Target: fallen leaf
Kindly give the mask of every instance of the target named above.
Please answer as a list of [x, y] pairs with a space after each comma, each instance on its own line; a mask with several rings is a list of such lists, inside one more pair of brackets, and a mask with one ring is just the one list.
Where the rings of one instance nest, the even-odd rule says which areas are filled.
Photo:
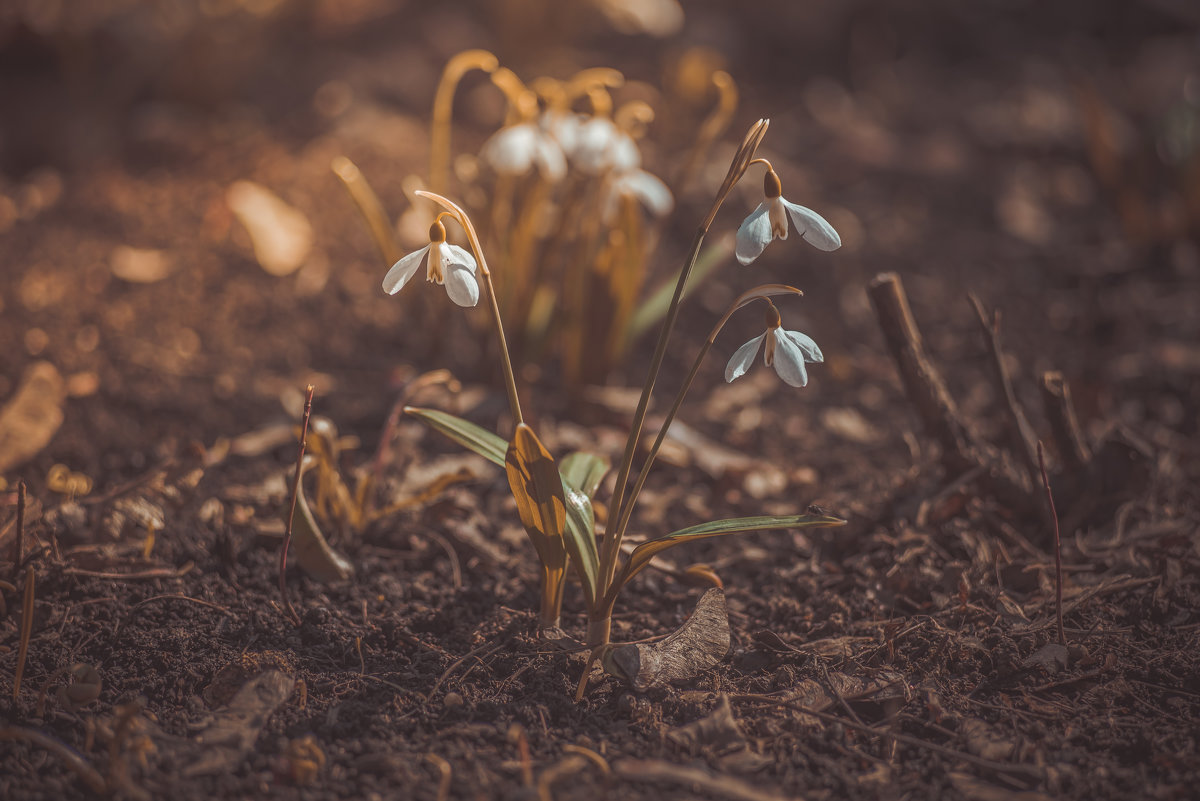
[[185, 778], [231, 772], [252, 747], [271, 715], [291, 694], [295, 684], [293, 677], [276, 670], [269, 670], [248, 681], [234, 696], [227, 706], [208, 717], [194, 741], [201, 748], [201, 753], [191, 758], [189, 765], [181, 771]]
[[605, 658], [605, 668], [612, 674], [625, 679], [638, 691], [644, 691], [654, 686], [686, 681], [718, 664], [728, 651], [730, 644], [730, 632], [723, 590], [712, 588], [704, 593], [691, 616], [681, 627], [661, 642], [650, 644], [629, 644], [618, 646]]
[[63, 378], [53, 364], [43, 361], [34, 363], [26, 372], [16, 391], [0, 411], [0, 473], [22, 464], [41, 451], [51, 440], [63, 422], [62, 402], [66, 398]]
[[173, 261], [169, 254], [162, 250], [144, 249], [122, 245], [114, 248], [110, 255], [110, 267], [114, 276], [122, 280], [133, 283], [152, 283], [163, 280], [171, 273]]
[[256, 183], [243, 180], [234, 183], [226, 193], [226, 203], [250, 234], [256, 259], [265, 271], [274, 276], [281, 277], [293, 273], [304, 264], [312, 249], [314, 234], [307, 217], [300, 211], [289, 205], [268, 189]]

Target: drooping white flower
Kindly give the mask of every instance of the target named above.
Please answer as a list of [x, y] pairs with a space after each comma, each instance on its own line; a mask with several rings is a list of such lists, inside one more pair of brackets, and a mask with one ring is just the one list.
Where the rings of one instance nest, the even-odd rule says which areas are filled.
[[464, 248], [446, 243], [446, 230], [439, 218], [431, 226], [429, 232], [430, 243], [425, 247], [404, 256], [391, 267], [385, 276], [382, 287], [389, 295], [395, 294], [412, 279], [424, 261], [427, 268], [426, 274], [427, 280], [444, 286], [451, 300], [458, 305], [468, 307], [477, 305], [479, 298], [479, 287], [475, 275], [477, 264], [473, 255]]
[[599, 175], [608, 170], [623, 171], [639, 168], [641, 161], [641, 156], [635, 140], [626, 132], [620, 129], [613, 120], [607, 117], [597, 116], [582, 123], [576, 132], [573, 145], [569, 152], [573, 163], [582, 171], [590, 175]]
[[611, 222], [618, 212], [620, 199], [624, 196], [630, 196], [636, 199], [654, 216], [661, 217], [670, 213], [674, 205], [673, 195], [665, 183], [655, 175], [640, 169], [625, 170], [613, 176], [609, 184], [605, 197], [602, 217], [605, 222]]
[[780, 180], [774, 170], [769, 167], [764, 180], [764, 201], [743, 221], [736, 234], [735, 254], [740, 263], [747, 265], [756, 259], [774, 238], [786, 239], [788, 235], [788, 215], [803, 239], [822, 251], [833, 251], [841, 246], [840, 237], [836, 231], [822, 216], [808, 208], [792, 203], [782, 197]]
[[567, 164], [563, 149], [558, 140], [536, 122], [527, 122], [505, 127], [495, 133], [485, 143], [481, 151], [481, 158], [500, 174], [517, 176], [526, 174], [535, 166], [547, 180], [557, 182], [566, 175]]
[[728, 363], [725, 373], [726, 382], [730, 382], [746, 373], [765, 341], [764, 363], [772, 366], [784, 382], [795, 387], [805, 387], [808, 381], [805, 363], [823, 363], [823, 356], [819, 348], [811, 338], [801, 332], [784, 330], [776, 323], [759, 335], [737, 349]]

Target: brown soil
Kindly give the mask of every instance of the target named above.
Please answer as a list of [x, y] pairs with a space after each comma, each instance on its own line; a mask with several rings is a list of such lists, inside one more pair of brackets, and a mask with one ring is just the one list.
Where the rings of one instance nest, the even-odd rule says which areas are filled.
[[[670, 44], [601, 32], [599, 16], [537, 12], [538, 2], [420, 8], [365, 2], [287, 2], [261, 19], [243, 11], [160, 29], [149, 11], [48, 22], [37, 30], [1, 19], [0, 212], [0, 398], [11, 399], [34, 362], [51, 362], [67, 384], [63, 424], [46, 447], [2, 475], [0, 648], [0, 797], [72, 799], [109, 791], [126, 797], [481, 798], [1189, 798], [1200, 780], [1200, 505], [1197, 436], [1200, 417], [1200, 79], [1194, 54], [1200, 22], [1184, 3], [1092, 4], [1008, 12], [933, 0], [900, 10], [878, 3], [688, 4], [688, 24]], [[756, 314], [730, 323], [682, 416], [710, 442], [655, 471], [636, 528], [651, 535], [716, 517], [799, 511], [814, 503], [850, 521], [841, 529], [701, 542], [672, 560], [712, 565], [725, 583], [734, 642], [727, 658], [689, 684], [640, 694], [606, 678], [572, 701], [583, 658], [550, 650], [535, 637], [536, 568], [500, 470], [471, 462], [476, 479], [353, 534], [329, 531], [356, 569], [353, 581], [321, 585], [292, 566], [287, 582], [302, 623], [294, 625], [281, 610], [276, 561], [296, 441], [224, 456], [227, 440], [294, 420], [304, 384], [317, 384], [315, 411], [361, 442], [342, 466], [367, 463], [405, 379], [446, 366], [465, 384], [457, 398], [436, 389], [422, 399], [504, 432], [506, 403], [487, 351], [442, 294], [417, 285], [385, 298], [378, 254], [328, 164], [338, 154], [355, 159], [393, 213], [403, 208], [402, 177], [427, 169], [427, 112], [439, 68], [458, 49], [487, 46], [524, 77], [606, 63], [654, 86], [675, 50], [697, 42], [723, 51], [743, 93], [736, 130], [761, 115], [773, 118], [766, 148], [792, 199], [825, 212], [846, 240], [837, 254], [776, 242], [753, 268], [726, 266], [684, 311], [661, 384], [677, 387], [715, 313], [752, 281], [788, 281], [806, 290], [785, 321], [815, 337], [828, 359], [797, 392], [760, 365], [734, 385], [721, 382], [722, 359], [761, 329]], [[1063, 529], [1065, 651], [1056, 650], [1054, 543], [1034, 486], [1024, 507], [978, 476], [961, 484], [907, 400], [865, 290], [882, 270], [900, 273], [928, 347], [962, 413], [988, 441], [1004, 444], [1006, 415], [967, 291], [1003, 314], [1002, 340], [1018, 398], [1049, 443], [1037, 387], [1043, 370], [1064, 372], [1090, 444], [1119, 426], [1134, 458], [1081, 482], [1052, 447]], [[524, 369], [533, 424], [557, 454], [583, 445], [618, 458], [628, 414], [619, 404], [570, 402], [553, 366]], [[299, 271], [281, 279], [261, 269], [225, 195], [242, 178], [266, 185], [311, 221], [315, 248]], [[652, 569], [625, 591], [613, 624], [616, 641], [662, 636], [682, 624], [701, 592]], [[388, 494], [406, 496], [459, 464], [457, 450], [412, 422], [401, 422], [384, 469]], [[27, 575], [10, 565], [18, 479], [29, 485], [25, 558], [35, 577], [32, 629], [20, 692], [13, 694]], [[726, 164], [686, 193], [659, 250], [663, 264], [677, 264]], [[238, 708], [238, 689], [281, 671], [279, 704], [250, 705], [222, 751], [210, 724]], [[477, 80], [466, 84], [456, 147], [477, 146], [495, 114]], [[159, 251], [167, 277], [143, 284], [114, 276], [120, 246]], [[63, 668], [90, 665], [102, 680], [98, 697], [71, 704]], [[646, 161], [668, 175], [682, 149], [667, 119]], [[95, 485], [73, 506], [48, 477], [59, 464]], [[750, 179], [713, 228], [732, 231], [758, 188]], [[652, 345], [645, 342], [609, 385], [638, 386]], [[145, 504], [164, 516], [150, 549], [127, 504]], [[564, 627], [578, 636], [585, 625], [577, 587], [568, 587]], [[752, 457], [730, 465], [725, 448]]]

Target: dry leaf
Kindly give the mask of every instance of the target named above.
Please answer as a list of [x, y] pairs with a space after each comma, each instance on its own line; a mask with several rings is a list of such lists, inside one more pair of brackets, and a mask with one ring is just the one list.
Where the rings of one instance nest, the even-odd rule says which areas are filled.
[[312, 249], [314, 236], [312, 228], [306, 216], [261, 185], [245, 180], [235, 182], [226, 193], [227, 204], [250, 234], [256, 258], [265, 271], [274, 276], [281, 277], [291, 274], [304, 264]]
[[63, 422], [62, 403], [66, 395], [63, 378], [53, 364], [44, 361], [34, 363], [26, 372], [17, 390], [0, 411], [0, 473], [21, 465], [42, 450], [51, 440]]
[[173, 262], [169, 254], [162, 250], [144, 249], [122, 245], [113, 249], [110, 255], [110, 267], [115, 277], [133, 283], [152, 283], [162, 280], [170, 274]]

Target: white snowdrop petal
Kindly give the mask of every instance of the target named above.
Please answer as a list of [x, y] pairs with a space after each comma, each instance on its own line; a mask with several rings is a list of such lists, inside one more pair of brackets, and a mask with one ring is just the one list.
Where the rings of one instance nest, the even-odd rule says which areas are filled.
[[460, 246], [451, 244], [445, 243], [443, 252], [445, 255], [445, 260], [448, 265], [452, 267], [458, 266], [466, 269], [473, 273], [476, 271], [477, 267], [476, 259], [470, 251]]
[[610, 165], [614, 170], [623, 171], [638, 169], [641, 164], [641, 158], [640, 151], [634, 139], [626, 133], [618, 133], [613, 138], [610, 149]]
[[567, 170], [566, 160], [561, 147], [550, 137], [540, 135], [536, 142], [534, 158], [543, 176], [554, 182], [561, 180], [565, 175]]
[[745, 219], [737, 231], [735, 253], [738, 260], [742, 265], [747, 265], [754, 261], [763, 251], [772, 238], [770, 222], [768, 218], [768, 203], [763, 202]]
[[643, 170], [635, 170], [625, 174], [618, 180], [625, 191], [631, 192], [640, 200], [650, 213], [656, 216], [665, 216], [672, 211], [674, 204], [673, 196], [666, 184], [656, 176]]
[[762, 343], [766, 336], [766, 332], [746, 343], [737, 349], [728, 363], [725, 373], [726, 382], [731, 382], [735, 379], [745, 374], [753, 362]]
[[840, 237], [836, 231], [822, 216], [808, 208], [784, 200], [784, 202], [796, 227], [803, 239], [818, 249], [827, 252], [838, 249], [842, 245]]
[[799, 346], [784, 334], [781, 329], [775, 328], [772, 332], [776, 342], [776, 347], [773, 365], [777, 373], [784, 382], [795, 387], [804, 387], [808, 380], [804, 356]]
[[783, 331], [784, 336], [791, 340], [802, 352], [806, 361], [812, 363], [821, 363], [824, 361], [822, 352], [813, 339], [805, 334], [797, 331]]
[[770, 226], [772, 235], [782, 240], [787, 240], [789, 231], [788, 229], [787, 212], [785, 206], [786, 202], [780, 197], [767, 201], [769, 206], [768, 216], [770, 221]]
[[445, 288], [451, 300], [459, 306], [470, 307], [477, 305], [479, 298], [479, 287], [472, 270], [459, 264], [452, 264], [445, 277]]
[[538, 132], [531, 124], [522, 124], [501, 129], [486, 142], [481, 150], [481, 156], [497, 173], [515, 175], [525, 174], [530, 170], [533, 164], [538, 137]]
[[393, 265], [386, 274], [382, 284], [384, 291], [390, 294], [395, 294], [410, 280], [420, 267], [422, 259], [430, 249], [428, 245], [427, 246], [404, 256]]

